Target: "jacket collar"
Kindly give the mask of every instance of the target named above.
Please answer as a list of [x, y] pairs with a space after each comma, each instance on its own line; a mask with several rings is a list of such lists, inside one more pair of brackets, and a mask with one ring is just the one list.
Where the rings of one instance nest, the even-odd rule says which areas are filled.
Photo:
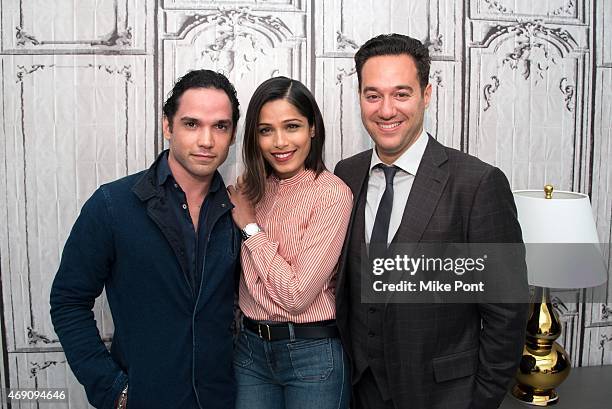
[[157, 186], [161, 186], [170, 178], [174, 179], [168, 162], [168, 156], [169, 150], [164, 150], [159, 156], [158, 164], [156, 174]]
[[[167, 178], [172, 176], [168, 163], [168, 150], [163, 150], [158, 156], [150, 168], [145, 171], [132, 188], [133, 193], [143, 202], [157, 196], [158, 197], [163, 194], [163, 185]], [[209, 192], [217, 192], [224, 184], [223, 179], [217, 169], [213, 176]]]
[[157, 182], [158, 169], [163, 158], [167, 151], [167, 149], [160, 154], [149, 168], [143, 172], [141, 176], [136, 182], [131, 191], [143, 202], [148, 200], [156, 196], [161, 196], [162, 192], [162, 187]]
[[[407, 201], [400, 226], [393, 241], [406, 243], [419, 241], [436, 207], [438, 201], [446, 185], [449, 175], [448, 170], [443, 166], [448, 160], [448, 156], [443, 145], [428, 134], [427, 144], [418, 168], [409, 197]], [[361, 195], [366, 194], [367, 184], [373, 150], [371, 149], [357, 155], [353, 172], [349, 174], [345, 181], [354, 193], [354, 202], [348, 231], [352, 231], [352, 225], [356, 215], [358, 200]]]
[[[412, 175], [416, 175], [419, 166], [428, 143], [428, 134], [423, 130], [418, 137], [410, 147], [406, 151], [402, 153], [400, 157], [395, 160], [392, 165], [397, 167], [403, 171]], [[378, 155], [376, 149], [373, 149], [370, 165], [370, 177], [375, 166], [379, 164], [384, 164]]]
[[[181, 233], [176, 224], [169, 215], [171, 214], [168, 203], [165, 199], [165, 193], [163, 185], [158, 184], [158, 172], [160, 164], [165, 158], [166, 151], [163, 151], [149, 169], [144, 172], [132, 188], [132, 192], [143, 202], [148, 215], [159, 228], [175, 254], [183, 272], [186, 278], [188, 273], [188, 267], [185, 259], [182, 255], [184, 251], [184, 244]], [[207, 231], [212, 232], [214, 226], [219, 219], [233, 208], [221, 176], [219, 172], [215, 171], [209, 194], [210, 199], [208, 213], [205, 222]]]

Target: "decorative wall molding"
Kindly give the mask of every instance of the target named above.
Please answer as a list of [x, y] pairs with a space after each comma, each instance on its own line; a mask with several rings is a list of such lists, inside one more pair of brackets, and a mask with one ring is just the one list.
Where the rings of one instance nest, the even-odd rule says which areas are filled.
[[[539, 20], [500, 24], [473, 22], [471, 26], [471, 39], [468, 48], [470, 54], [469, 65], [470, 94], [479, 98], [467, 97], [470, 108], [468, 131], [468, 152], [499, 166], [508, 176], [514, 188], [533, 188], [544, 184], [546, 179], [566, 190], [574, 190], [583, 182], [590, 158], [586, 146], [585, 133], [586, 123], [583, 119], [589, 106], [582, 103], [583, 94], [580, 90], [589, 88], [590, 61], [588, 45], [583, 28], [573, 26], [553, 27]], [[545, 160], [543, 147], [558, 143], [567, 146], [573, 146], [574, 150], [563, 149], [550, 151]], [[541, 94], [558, 95], [559, 102], [547, 98], [536, 101]], [[504, 107], [495, 106], [495, 99], [504, 100]]]
[[507, 7], [502, 5], [499, 1], [495, 0], [483, 0], [484, 4], [486, 4], [488, 7], [490, 9], [500, 13], [509, 14], [513, 13], [515, 12], [511, 9]]
[[[562, 15], [573, 16], [575, 11], [575, 0], [563, 0], [566, 2], [558, 7], [546, 13], [547, 15], [558, 16]], [[504, 14], [514, 14], [517, 12], [510, 7], [502, 4], [502, 1], [494, 0], [482, 0], [484, 4], [488, 6], [489, 9]]]
[[601, 306], [601, 319], [604, 320], [609, 320], [611, 317], [612, 319], [612, 307], [602, 303]]
[[562, 28], [551, 28], [536, 20], [520, 22], [514, 25], [496, 25], [489, 30], [482, 41], [482, 47], [489, 47], [495, 42], [495, 49], [496, 53], [507, 38], [516, 38], [514, 50], [506, 55], [502, 63], [514, 70], [518, 69], [519, 65], [523, 64], [523, 77], [528, 80], [534, 69], [538, 78], [543, 79], [545, 73], [551, 65], [557, 63], [557, 58], [564, 58], [570, 53], [579, 51], [577, 42], [569, 31]]
[[563, 0], [540, 2], [534, 7], [534, 2], [530, 0], [471, 0], [471, 18], [485, 20], [502, 20], [511, 21], [517, 18], [534, 18], [543, 19], [553, 22], [578, 24], [589, 24], [585, 19], [583, 9], [588, 8], [590, 0]]
[[65, 363], [67, 362], [65, 360], [61, 361], [50, 360], [52, 361], [45, 361], [41, 363], [35, 362], [30, 362], [30, 378], [37, 378], [38, 374], [42, 371], [46, 370], [47, 368], [61, 364]]
[[34, 36], [30, 35], [24, 31], [21, 27], [15, 27], [16, 32], [15, 33], [15, 37], [17, 41], [16, 44], [19, 46], [23, 46], [27, 43], [29, 43], [36, 46], [41, 44], [40, 43]]
[[[524, 64], [523, 78], [528, 79], [530, 76], [532, 66], [536, 68], [536, 74], [540, 79], [544, 79], [544, 72], [549, 69], [550, 64], [556, 64], [556, 60], [551, 54], [543, 42], [537, 41], [535, 37], [530, 33], [523, 42], [520, 39], [514, 52], [510, 53], [501, 63], [509, 65], [511, 69], [517, 69], [520, 62]], [[526, 29], [523, 33], [529, 33]]]
[[512, 36], [516, 36], [523, 42], [530, 44], [539, 44], [547, 42], [553, 45], [560, 55], [562, 57], [571, 52], [583, 51], [579, 47], [577, 42], [573, 35], [566, 29], [561, 27], [553, 28], [546, 24], [541, 20], [523, 20], [510, 25], [499, 24], [491, 26], [484, 36], [483, 40], [473, 46], [489, 47], [495, 41], [501, 38]]
[[355, 50], [359, 49], [360, 46], [353, 40], [349, 38], [340, 31], [336, 31], [336, 38], [337, 46], [338, 50], [347, 50], [345, 49]]
[[257, 27], [274, 45], [286, 41], [292, 37], [292, 33], [283, 20], [276, 16], [270, 14], [266, 15], [254, 14], [250, 8], [246, 7], [224, 8], [219, 7], [215, 12], [207, 14], [202, 14], [198, 12], [189, 12], [185, 13], [185, 19], [182, 25], [177, 32], [165, 37], [169, 39], [184, 39], [189, 32], [199, 25], [215, 25], [223, 31], [234, 35], [233, 39], [241, 32], [240, 29], [244, 27]]
[[44, 64], [32, 64], [31, 66], [27, 67], [23, 65], [17, 65], [16, 74], [17, 78], [16, 82], [22, 82], [25, 76], [29, 75], [43, 69], [48, 68], [95, 68], [106, 72], [109, 74], [119, 74], [124, 76], [127, 82], [132, 82], [131, 65], [124, 65], [121, 67], [113, 67], [109, 65], [97, 64], [91, 64], [80, 66], [64, 66], [53, 64], [46, 65]]
[[[234, 8], [220, 8], [208, 14], [201, 14], [197, 12], [186, 12], [178, 30], [174, 33], [170, 33], [166, 36], [166, 40], [185, 40], [188, 35], [193, 35], [195, 30], [201, 26], [215, 26], [215, 41], [204, 46], [199, 56], [208, 56], [212, 62], [216, 64], [218, 70], [230, 76], [239, 60], [241, 63], [241, 72], [238, 77], [241, 78], [252, 69], [259, 57], [267, 54], [267, 48], [274, 48], [284, 45], [293, 45], [298, 40], [292, 31], [280, 17], [269, 14], [265, 15], [253, 13], [249, 7], [238, 7]], [[245, 47], [241, 40], [245, 41], [249, 46]]]
[[59, 339], [52, 339], [48, 336], [41, 334], [40, 334], [34, 330], [30, 327], [27, 327], [27, 330], [28, 344], [32, 345], [36, 345], [39, 341], [45, 344], [57, 344], [59, 343]]
[[41, 64], [34, 64], [29, 67], [25, 68], [27, 67], [23, 65], [17, 65], [16, 75], [17, 79], [16, 82], [22, 82], [24, 78], [24, 76], [31, 74], [39, 70], [41, 70], [47, 67], [52, 67], [55, 65], [53, 64], [49, 65]]
[[356, 68], [345, 69], [344, 67], [339, 67], [337, 70], [338, 73], [336, 77], [336, 84], [341, 84], [344, 79], [351, 76], [356, 75]]
[[606, 334], [600, 334], [600, 339], [598, 348], [603, 351], [604, 350], [606, 349], [607, 344], [612, 344], [612, 337], [610, 337]]
[[492, 83], [490, 83], [486, 84], [483, 88], [483, 94], [485, 101], [485, 106], [482, 111], [487, 111], [491, 106], [491, 102], [492, 96], [497, 90], [498, 89], [500, 84], [499, 80], [497, 76], [493, 75], [494, 76], [491, 76]]
[[443, 35], [439, 33], [438, 33], [433, 36], [422, 41], [424, 45], [428, 47], [429, 50], [431, 55], [434, 55], [438, 53], [442, 53], [444, 44], [443, 41]]
[[[291, 61], [295, 62], [295, 56], [301, 55], [305, 41], [304, 33], [297, 32], [278, 15], [257, 13], [248, 7], [219, 7], [206, 13], [195, 11], [166, 13], [166, 25], [172, 25], [177, 29], [167, 29], [163, 41], [169, 48], [174, 49], [187, 42], [191, 45], [198, 66], [214, 64], [215, 69], [233, 78], [241, 79], [255, 70], [262, 70], [261, 60], [277, 53], [282, 49], [289, 50]], [[268, 72], [268, 77], [280, 72], [278, 67], [273, 67]], [[293, 15], [299, 19], [303, 17]], [[297, 69], [301, 69], [298, 63]]]
[[[114, 29], [107, 35], [100, 39], [74, 40], [39, 40], [33, 35], [26, 33], [23, 27], [23, 20], [20, 26], [16, 27], [15, 37], [17, 46], [23, 46], [28, 43], [34, 46], [53, 45], [87, 45], [91, 47], [102, 46], [113, 47], [132, 46], [132, 27], [128, 25], [128, 21], [125, 17], [125, 24], [119, 28], [119, 21], [118, 0], [115, 0], [113, 8], [114, 12]], [[20, 8], [24, 7], [21, 0], [20, 4]], [[127, 2], [126, 4], [126, 18], [127, 16]]]
[[569, 16], [573, 16], [575, 12], [575, 5], [576, 7], [575, 1], [577, 0], [566, 0], [566, 3], [551, 11], [550, 14], [553, 16], [562, 16], [566, 15]]
[[[419, 3], [402, 0], [381, 0], [374, 3], [357, 0], [343, 0], [333, 1], [313, 0], [315, 12], [315, 23], [321, 32], [321, 36], [315, 36], [316, 46], [315, 50], [317, 57], [334, 58], [351, 58], [360, 45], [372, 36], [389, 32], [383, 28], [388, 25], [395, 27], [392, 31], [413, 36], [420, 39], [429, 49], [433, 60], [445, 61], [453, 60], [459, 51], [456, 47], [456, 32], [453, 28], [463, 7], [462, 2], [449, 2], [445, 0], [427, 0]], [[356, 14], [360, 12], [367, 13], [372, 23], [360, 23], [364, 17]], [[390, 13], [384, 13], [386, 9], [394, 11]], [[414, 7], [417, 3], [422, 6]]]
[[579, 294], [575, 293], [570, 293], [574, 298], [573, 302], [568, 302], [563, 300], [568, 296], [562, 298], [560, 295], [552, 295], [551, 300], [552, 306], [556, 309], [559, 314], [560, 319], [567, 320], [573, 316], [577, 316], [578, 314], [577, 306], [580, 300]]
[[563, 77], [560, 82], [559, 88], [564, 97], [564, 100], [566, 108], [569, 112], [573, 112], [574, 108], [573, 101], [575, 93], [575, 86], [568, 84], [568, 80], [567, 77]]
[[[74, 22], [73, 35], [72, 39], [66, 34], [56, 34], [56, 30], [49, 30], [48, 25], [39, 23], [34, 17], [47, 15], [61, 5], [50, 4], [48, 9], [37, 9], [35, 4], [23, 0], [19, 0], [13, 13], [4, 13], [2, 17], [4, 30], [2, 48], [3, 52], [20, 54], [29, 53], [54, 53], [63, 54], [67, 52], [75, 54], [144, 53], [147, 46], [146, 27], [150, 23], [148, 7], [155, 3], [151, 0], [115, 0], [96, 3], [94, 12], [90, 15], [96, 19], [95, 30], [102, 30], [101, 34], [92, 34], [89, 26]], [[77, 10], [85, 12], [90, 9], [74, 0], [75, 19]], [[104, 34], [104, 27], [109, 30]], [[41, 21], [47, 21], [42, 16]]]
[[433, 86], [436, 87], [444, 87], [444, 84], [441, 70], [437, 69], [437, 70], [430, 71], [429, 79]]
[[[355, 41], [344, 34], [340, 31], [336, 31], [336, 35], [337, 51], [356, 51], [361, 47]], [[421, 41], [429, 49], [431, 54], [440, 53], [443, 51], [443, 34], [437, 34], [431, 38], [427, 38]]]
[[233, 6], [237, 4], [245, 5], [245, 4], [254, 9], [262, 11], [298, 11], [305, 12], [307, 4], [310, 0], [242, 0], [238, 1], [234, 0], [215, 0], [212, 2], [204, 2], [200, 0], [161, 0], [161, 8], [165, 10], [186, 10], [184, 9], [195, 10], [211, 8], [209, 3], [216, 5], [224, 5]]

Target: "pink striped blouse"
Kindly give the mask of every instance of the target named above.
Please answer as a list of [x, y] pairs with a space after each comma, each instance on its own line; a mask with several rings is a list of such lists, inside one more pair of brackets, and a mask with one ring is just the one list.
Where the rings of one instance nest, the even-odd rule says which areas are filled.
[[271, 175], [267, 180], [264, 197], [256, 206], [256, 219], [263, 231], [243, 242], [241, 255], [242, 271], [239, 290], [239, 305], [245, 315], [254, 320], [288, 321], [302, 323], [335, 319], [335, 280], [336, 266], [342, 247], [352, 208], [352, 192], [342, 181], [330, 172], [324, 170], [316, 179], [313, 171], [305, 170], [290, 178], [281, 180]]

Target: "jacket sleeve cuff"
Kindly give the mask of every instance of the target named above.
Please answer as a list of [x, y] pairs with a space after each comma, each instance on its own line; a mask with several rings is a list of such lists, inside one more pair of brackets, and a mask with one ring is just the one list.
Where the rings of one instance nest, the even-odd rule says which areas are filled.
[[115, 404], [120, 394], [128, 383], [128, 377], [124, 372], [120, 372], [113, 383], [109, 392], [106, 399], [103, 407], [107, 409], [115, 409]]

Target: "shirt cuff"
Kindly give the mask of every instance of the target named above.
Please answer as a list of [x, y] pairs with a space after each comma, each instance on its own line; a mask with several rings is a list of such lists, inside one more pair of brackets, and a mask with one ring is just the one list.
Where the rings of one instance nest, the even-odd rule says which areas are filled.
[[256, 250], [260, 247], [267, 243], [268, 239], [266, 235], [263, 231], [260, 231], [252, 236], [245, 240], [244, 243], [248, 250], [252, 252]]

